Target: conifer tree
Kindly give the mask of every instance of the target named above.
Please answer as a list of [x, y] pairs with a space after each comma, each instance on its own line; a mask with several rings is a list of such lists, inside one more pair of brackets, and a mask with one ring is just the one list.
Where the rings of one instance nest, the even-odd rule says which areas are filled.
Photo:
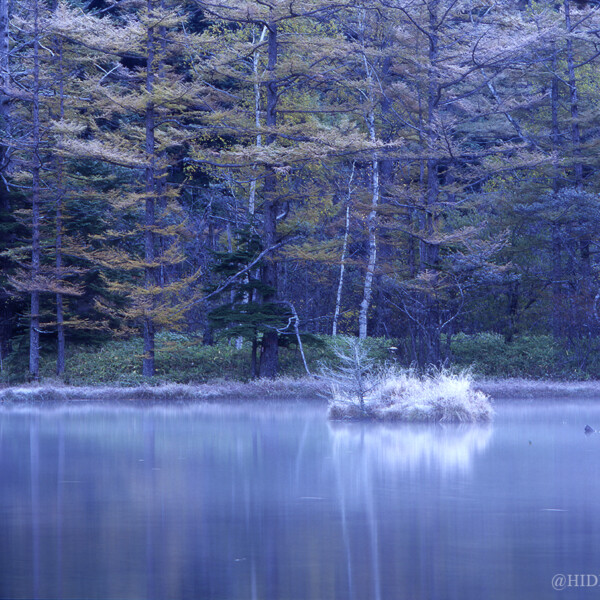
[[[207, 13], [235, 27], [237, 36], [227, 47], [215, 52], [209, 64], [219, 76], [236, 82], [236, 93], [246, 101], [241, 105], [234, 102], [223, 93], [219, 110], [215, 109], [212, 118], [219, 130], [232, 136], [234, 143], [219, 153], [219, 160], [200, 149], [195, 159], [196, 163], [248, 173], [252, 182], [256, 180], [256, 167], [262, 169], [260, 189], [252, 183], [249, 196], [257, 199], [257, 211], [264, 247], [272, 254], [262, 262], [261, 279], [263, 286], [262, 303], [274, 305], [283, 300], [278, 295], [278, 265], [273, 251], [281, 245], [284, 235], [293, 236], [292, 225], [284, 226], [284, 219], [291, 216], [298, 205], [297, 196], [299, 190], [306, 191], [300, 179], [308, 166], [313, 167], [334, 154], [366, 146], [364, 137], [354, 132], [341, 138], [338, 131], [328, 126], [316, 116], [322, 110], [316, 103], [325, 98], [324, 75], [338, 59], [330, 51], [333, 46], [326, 33], [335, 34], [330, 25], [332, 13], [340, 7], [332, 2], [314, 1], [306, 3], [273, 3], [247, 2], [228, 9], [208, 3], [199, 3]], [[260, 375], [270, 377], [277, 373], [279, 336], [276, 329], [264, 332], [261, 344]], [[262, 107], [248, 118], [247, 106], [256, 99], [256, 65], [245, 57], [257, 57], [257, 46], [263, 46], [259, 101]], [[256, 28], [266, 32], [257, 44], [250, 41]], [[260, 145], [255, 143], [257, 134], [262, 136]]]
[[[487, 263], [477, 249], [482, 247], [476, 238], [481, 234], [468, 220], [465, 222], [466, 209], [478, 196], [474, 193], [485, 176], [483, 167], [491, 171], [507, 157], [515, 167], [535, 160], [524, 144], [513, 141], [514, 136], [493, 137], [497, 132], [488, 130], [508, 114], [495, 102], [493, 82], [510, 69], [519, 70], [522, 57], [543, 34], [534, 34], [524, 19], [514, 18], [511, 39], [507, 38], [503, 26], [505, 15], [500, 5], [482, 14], [465, 4], [431, 0], [419, 6], [406, 2], [382, 2], [389, 22], [405, 24], [394, 29], [393, 42], [384, 48], [386, 72], [398, 74], [399, 80], [387, 86], [380, 83], [387, 119], [395, 124], [394, 135], [405, 142], [388, 154], [392, 159], [384, 192], [387, 202], [401, 210], [393, 217], [394, 227], [404, 235], [409, 263], [401, 269], [408, 277], [396, 277], [393, 285], [400, 296], [390, 300], [401, 308], [413, 330], [417, 358], [422, 363], [439, 362], [441, 358], [440, 334], [456, 317], [464, 301], [465, 281], [460, 281], [474, 271], [462, 268], [469, 253], [472, 266], [479, 265], [482, 269]], [[516, 29], [525, 32], [522, 38], [514, 35]], [[385, 83], [384, 71], [378, 80]]]
[[[11, 287], [30, 296], [30, 324], [29, 331], [30, 379], [39, 379], [41, 336], [57, 339], [57, 373], [62, 377], [65, 367], [65, 332], [67, 328], [78, 328], [89, 325], [80, 319], [67, 314], [64, 299], [81, 297], [82, 291], [79, 280], [82, 270], [65, 261], [65, 253], [76, 254], [74, 246], [65, 234], [65, 201], [67, 189], [74, 179], [70, 178], [62, 149], [63, 141], [77, 134], [79, 126], [69, 119], [81, 110], [84, 103], [73, 84], [85, 67], [85, 59], [75, 50], [66, 48], [54, 29], [53, 13], [47, 5], [33, 1], [17, 4], [12, 19], [14, 26], [14, 47], [10, 52], [8, 71], [14, 71], [7, 93], [10, 100], [10, 120], [3, 137], [13, 165], [3, 179], [15, 197], [20, 194], [28, 200], [31, 209], [21, 212], [20, 219], [29, 226], [31, 242], [21, 248], [13, 247], [12, 257], [22, 266], [11, 279]], [[24, 255], [24, 249], [31, 251], [29, 260]], [[66, 105], [67, 96], [71, 102]]]
[[193, 136], [182, 124], [192, 128], [199, 101], [200, 88], [184, 80], [185, 72], [179, 61], [181, 49], [194, 53], [194, 37], [184, 33], [185, 15], [180, 14], [179, 5], [151, 0], [123, 24], [69, 12], [70, 24], [62, 34], [95, 48], [99, 68], [85, 85], [95, 104], [87, 114], [86, 127], [93, 135], [64, 143], [64, 151], [106, 163], [130, 172], [127, 189], [117, 190], [110, 199], [112, 228], [105, 232], [93, 258], [103, 269], [110, 290], [123, 298], [120, 307], [105, 305], [106, 314], [122, 320], [126, 331], [133, 326], [140, 326], [144, 340], [142, 375], [150, 378], [155, 372], [155, 332], [162, 327], [175, 328], [183, 317], [184, 307], [179, 298], [196, 278], [196, 273], [170, 280], [166, 273], [183, 263], [182, 236], [187, 235], [184, 214], [179, 203], [179, 186], [169, 178], [169, 168], [181, 160], [183, 145]]
[[[42, 84], [41, 49], [43, 33], [42, 23], [44, 8], [38, 0], [18, 4], [18, 11], [11, 15], [11, 23], [22, 32], [21, 51], [17, 54], [3, 56], [5, 105], [4, 116], [8, 117], [7, 103], [15, 100], [19, 88], [19, 125], [14, 127], [6, 121], [4, 132], [5, 156], [12, 154], [15, 166], [15, 178], [28, 196], [29, 208], [24, 216], [29, 226], [29, 244], [23, 250], [28, 250], [29, 257], [20, 261], [23, 268], [12, 280], [12, 284], [18, 291], [26, 293], [29, 298], [29, 378], [35, 381], [39, 379], [41, 321], [40, 302], [42, 292], [47, 291], [49, 281], [42, 269], [42, 186], [41, 179], [42, 157], [45, 150], [42, 137]], [[20, 74], [18, 78], [10, 79], [8, 74], [14, 69], [10, 60], [18, 64]], [[10, 120], [14, 121], [17, 113], [13, 109]], [[7, 20], [8, 16], [4, 11], [3, 17]], [[18, 149], [19, 157], [14, 154]]]

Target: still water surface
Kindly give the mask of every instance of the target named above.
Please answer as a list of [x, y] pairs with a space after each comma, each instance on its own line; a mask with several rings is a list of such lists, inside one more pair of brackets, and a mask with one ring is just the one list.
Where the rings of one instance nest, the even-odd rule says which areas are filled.
[[314, 403], [131, 407], [108, 406], [32, 407], [0, 407], [0, 598], [167, 599], [288, 600], [371, 599], [475, 600], [595, 597], [600, 588], [552, 590], [552, 577], [559, 574], [600, 574], [600, 435], [583, 435], [585, 424], [600, 428], [600, 402], [574, 402], [500, 403], [492, 426], [397, 426], [327, 423], [324, 407]]

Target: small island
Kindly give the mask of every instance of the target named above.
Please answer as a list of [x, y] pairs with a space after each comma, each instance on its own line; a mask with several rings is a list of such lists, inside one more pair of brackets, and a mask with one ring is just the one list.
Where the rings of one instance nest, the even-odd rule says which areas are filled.
[[397, 372], [380, 378], [368, 386], [368, 390], [361, 396], [333, 384], [328, 414], [331, 420], [363, 420], [415, 422], [466, 423], [487, 422], [491, 421], [494, 413], [490, 399], [485, 393], [474, 388], [471, 377], [467, 374], [452, 374], [444, 371], [431, 375], [421, 376], [408, 372]]
[[481, 391], [473, 388], [473, 381], [469, 370], [453, 371], [446, 369], [431, 369], [427, 371], [400, 368], [389, 364], [382, 366], [375, 361], [369, 348], [362, 340], [350, 337], [341, 337], [334, 347], [337, 365], [334, 369], [323, 369], [323, 377], [329, 382], [330, 394], [328, 417], [333, 420], [367, 420], [384, 421], [460, 423], [488, 422], [492, 419], [493, 411], [489, 397]]

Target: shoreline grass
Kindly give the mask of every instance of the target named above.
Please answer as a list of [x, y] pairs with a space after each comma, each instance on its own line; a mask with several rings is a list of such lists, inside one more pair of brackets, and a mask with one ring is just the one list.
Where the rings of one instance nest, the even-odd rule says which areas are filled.
[[[61, 402], [112, 402], [134, 401], [161, 402], [178, 401], [199, 402], [278, 400], [307, 400], [327, 403], [329, 384], [325, 379], [304, 377], [298, 378], [282, 377], [274, 380], [262, 379], [247, 382], [241, 381], [219, 380], [198, 384], [163, 383], [158, 385], [120, 385], [76, 386], [63, 384], [54, 380], [44, 381], [38, 384], [26, 384], [15, 386], [0, 386], [0, 403]], [[492, 397], [496, 401], [529, 401], [553, 398], [559, 400], [575, 399], [600, 400], [600, 381], [559, 381], [516, 379], [482, 379], [474, 378], [472, 382], [473, 389]]]
[[568, 399], [600, 399], [600, 380], [590, 380], [572, 381], [527, 379], [521, 378], [486, 378], [484, 379], [474, 379], [474, 384], [476, 388], [496, 399], [507, 400], [532, 400], [545, 398]]
[[67, 402], [122, 402], [133, 401], [156, 402], [198, 402], [284, 400], [321, 400], [325, 387], [323, 383], [313, 378], [296, 379], [288, 377], [282, 377], [277, 379], [260, 379], [247, 382], [221, 381], [199, 384], [185, 384], [169, 383], [153, 386], [147, 385], [131, 386], [71, 386], [52, 383], [11, 387], [0, 389], [0, 403]]

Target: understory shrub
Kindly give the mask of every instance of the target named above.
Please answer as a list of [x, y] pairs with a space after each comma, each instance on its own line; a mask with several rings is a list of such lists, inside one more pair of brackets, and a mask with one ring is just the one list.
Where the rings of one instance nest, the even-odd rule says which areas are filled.
[[[204, 345], [200, 337], [187, 334], [162, 332], [156, 335], [155, 365], [156, 374], [151, 383], [142, 376], [143, 341], [139, 338], [113, 340], [94, 345], [78, 344], [67, 344], [66, 372], [64, 382], [73, 385], [106, 385], [135, 386], [145, 383], [159, 384], [163, 382], [182, 383], [201, 383], [217, 380], [246, 381], [250, 378], [251, 347], [249, 342], [244, 342], [239, 349], [232, 341], [222, 340], [213, 345]], [[321, 364], [334, 362], [332, 336], [310, 335], [303, 342], [304, 351], [311, 372], [316, 372]], [[0, 383], [15, 385], [27, 381], [27, 347], [15, 354], [1, 365]], [[290, 344], [280, 347], [280, 375], [298, 377], [306, 374], [295, 338], [290, 338]], [[56, 354], [47, 350], [41, 355], [40, 377], [47, 382], [56, 380], [55, 373]], [[367, 342], [371, 352], [382, 362], [386, 359], [391, 341], [383, 338], [372, 338]]]
[[550, 378], [577, 380], [600, 377], [600, 340], [595, 338], [555, 341], [553, 337], [548, 335], [531, 335], [515, 336], [508, 342], [503, 335], [494, 333], [482, 333], [471, 335], [460, 333], [451, 338], [452, 365], [458, 368], [470, 367], [476, 375], [495, 377]]
[[[576, 339], [557, 342], [550, 335], [528, 335], [516, 336], [508, 343], [500, 333], [482, 333], [470, 335], [459, 333], [450, 338], [451, 359], [448, 364], [455, 369], [469, 368], [475, 376], [490, 377], [513, 377], [535, 379], [553, 378], [571, 380], [600, 379], [600, 338]], [[250, 378], [250, 343], [245, 341], [239, 350], [232, 341], [223, 340], [211, 346], [204, 345], [200, 337], [188, 334], [172, 333], [159, 333], [156, 339], [156, 374], [152, 385], [163, 382], [184, 383], [200, 383], [217, 379], [245, 381]], [[68, 344], [65, 383], [76, 385], [99, 385], [103, 384], [133, 386], [148, 382], [141, 374], [143, 347], [141, 338], [105, 341], [98, 344]], [[311, 373], [316, 374], [324, 367], [333, 368], [338, 362], [335, 347], [344, 336], [308, 335], [303, 337], [303, 347]], [[28, 343], [14, 343], [14, 352], [0, 362], [0, 384], [15, 385], [27, 381]], [[406, 346], [405, 341], [382, 338], [367, 338], [363, 342], [371, 360], [380, 368], [398, 358], [392, 348]], [[299, 377], [306, 374], [295, 338], [290, 337], [288, 345], [280, 347], [280, 375]], [[55, 380], [56, 354], [48, 343], [43, 349], [40, 369], [43, 380]], [[442, 338], [442, 346], [447, 348], [447, 340]]]
[[506, 342], [504, 335], [493, 333], [483, 333], [472, 335], [466, 335], [461, 333], [452, 337], [451, 341], [452, 363], [459, 368], [468, 366], [477, 374], [487, 376], [514, 377], [531, 377], [538, 378], [551, 376], [555, 369], [557, 348], [551, 336], [527, 336], [519, 337], [515, 336], [511, 342]]

